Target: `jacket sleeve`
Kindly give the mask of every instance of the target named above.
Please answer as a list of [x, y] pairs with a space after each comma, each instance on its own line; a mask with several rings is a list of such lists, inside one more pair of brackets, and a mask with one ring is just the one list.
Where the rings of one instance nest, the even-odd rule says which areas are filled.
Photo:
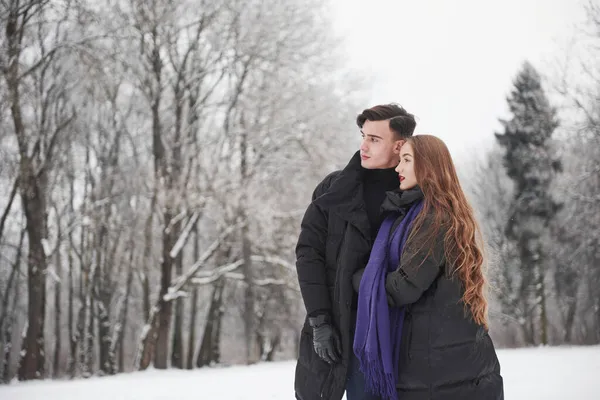
[[330, 184], [333, 174], [331, 174], [318, 185], [313, 193], [312, 200], [303, 217], [298, 241], [296, 247], [296, 267], [301, 294], [309, 317], [324, 313], [331, 314], [331, 301], [327, 285], [327, 275], [325, 253], [328, 225], [328, 214], [313, 202], [314, 200], [325, 192]]
[[386, 278], [386, 289], [388, 300], [391, 306], [400, 307], [416, 302], [442, 272], [445, 264], [444, 243], [445, 229], [441, 228], [434, 238], [430, 239], [426, 245], [422, 244], [428, 237], [431, 227], [432, 219], [426, 218], [421, 227], [407, 246], [401, 257], [400, 265], [396, 270], [388, 274]]

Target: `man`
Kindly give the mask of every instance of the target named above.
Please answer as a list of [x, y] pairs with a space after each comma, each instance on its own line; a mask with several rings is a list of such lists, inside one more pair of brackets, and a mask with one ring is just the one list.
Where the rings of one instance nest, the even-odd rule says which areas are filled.
[[414, 116], [396, 104], [385, 104], [366, 109], [358, 116], [356, 121], [362, 136], [361, 146], [344, 169], [330, 174], [316, 187], [311, 202], [304, 216], [296, 249], [298, 278], [303, 299], [307, 312], [307, 317], [301, 333], [298, 363], [296, 368], [295, 385], [296, 398], [300, 400], [341, 399], [345, 391], [348, 400], [369, 400], [375, 398], [364, 391], [364, 378], [358, 369], [358, 363], [353, 353], [352, 346], [356, 317], [357, 295], [353, 288], [352, 280], [354, 273], [366, 266], [372, 246], [381, 222], [379, 210], [387, 191], [397, 189], [399, 185], [399, 177], [394, 170], [399, 160], [399, 151], [405, 139], [413, 135], [416, 124]]

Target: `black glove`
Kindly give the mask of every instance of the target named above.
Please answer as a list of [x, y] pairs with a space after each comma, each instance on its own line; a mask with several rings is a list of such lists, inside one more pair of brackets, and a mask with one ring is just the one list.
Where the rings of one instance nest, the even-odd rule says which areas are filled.
[[322, 360], [330, 364], [332, 364], [340, 362], [341, 356], [341, 347], [339, 335], [333, 326], [331, 325], [329, 316], [326, 313], [318, 316], [309, 318], [309, 323], [313, 330], [313, 346], [316, 353]]

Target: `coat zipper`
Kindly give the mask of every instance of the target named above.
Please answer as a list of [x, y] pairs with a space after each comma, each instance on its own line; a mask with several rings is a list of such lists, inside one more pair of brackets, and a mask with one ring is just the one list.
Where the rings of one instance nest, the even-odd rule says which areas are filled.
[[[335, 307], [335, 303], [339, 302], [339, 294], [340, 288], [339, 279], [339, 275], [341, 272], [343, 267], [340, 267], [339, 263], [340, 261], [340, 255], [343, 249], [345, 243], [347, 230], [348, 226], [348, 222], [346, 222], [343, 231], [344, 232], [338, 247], [335, 261], [336, 265], [336, 274], [334, 286], [334, 293], [333, 304]], [[350, 302], [346, 301], [346, 308], [350, 307]]]
[[[336, 276], [334, 286], [334, 296], [333, 300], [334, 306], [339, 300], [339, 275], [341, 271], [339, 264], [340, 259], [340, 255], [342, 251], [346, 237], [348, 222], [346, 221], [343, 231], [343, 235], [340, 242], [337, 252], [335, 260], [336, 266]], [[325, 392], [332, 374], [333, 370], [333, 365], [329, 370], [321, 386], [320, 391], [320, 398], [324, 399]], [[347, 307], [349, 307], [349, 303], [347, 301]]]

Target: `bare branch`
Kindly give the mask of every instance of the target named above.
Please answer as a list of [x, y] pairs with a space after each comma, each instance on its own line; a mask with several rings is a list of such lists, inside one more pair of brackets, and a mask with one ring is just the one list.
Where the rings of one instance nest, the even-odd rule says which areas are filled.
[[200, 215], [200, 211], [195, 211], [191, 218], [189, 220], [182, 232], [177, 241], [170, 252], [170, 258], [176, 258], [180, 251], [187, 240], [194, 226]]
[[[296, 292], [300, 292], [299, 288], [293, 284], [290, 280], [278, 279], [266, 278], [264, 279], [254, 280], [253, 283], [254, 286], [283, 286]], [[233, 273], [232, 272], [225, 274], [226, 279], [227, 278], [238, 280], [244, 283], [244, 275], [239, 273]]]
[[295, 273], [296, 269], [295, 265], [279, 257], [273, 256], [266, 256], [254, 255], [250, 258], [254, 261], [268, 263], [278, 266], [280, 266]]
[[8, 203], [0, 219], [0, 243], [3, 236], [4, 229], [6, 221], [12, 207], [13, 202], [17, 192], [19, 184], [19, 179], [18, 177], [14, 180], [11, 191], [9, 196]]
[[196, 285], [203, 285], [215, 282], [220, 278], [242, 266], [244, 261], [240, 259], [232, 263], [219, 267], [215, 270], [204, 273], [199, 273], [189, 281]]
[[236, 229], [238, 229], [243, 223], [229, 226], [209, 247], [189, 269], [185, 274], [177, 278], [170, 288], [165, 296], [167, 296], [171, 293], [177, 292], [183, 288], [197, 273], [198, 271], [215, 252], [226, 238]]

